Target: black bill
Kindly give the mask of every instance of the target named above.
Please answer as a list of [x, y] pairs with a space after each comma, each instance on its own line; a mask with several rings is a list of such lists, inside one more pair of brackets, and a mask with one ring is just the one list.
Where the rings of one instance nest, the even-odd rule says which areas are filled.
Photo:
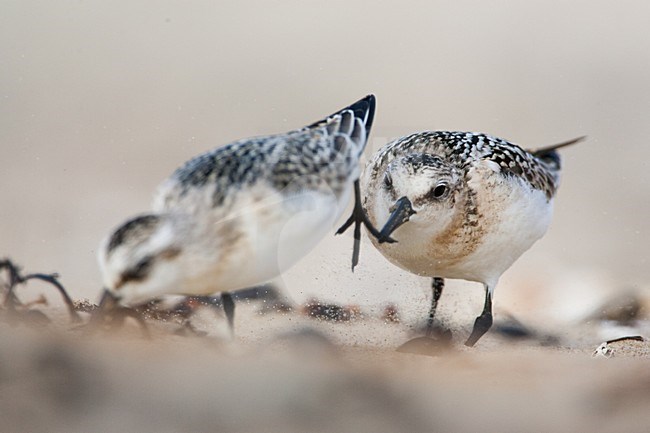
[[119, 308], [119, 297], [107, 289], [105, 288], [102, 293], [102, 295], [98, 305], [98, 315], [109, 313]]
[[410, 201], [406, 196], [404, 196], [397, 200], [390, 210], [391, 214], [388, 220], [380, 232], [378, 239], [380, 243], [389, 242], [390, 236], [396, 229], [408, 221], [409, 221], [410, 217], [416, 213], [414, 210]]

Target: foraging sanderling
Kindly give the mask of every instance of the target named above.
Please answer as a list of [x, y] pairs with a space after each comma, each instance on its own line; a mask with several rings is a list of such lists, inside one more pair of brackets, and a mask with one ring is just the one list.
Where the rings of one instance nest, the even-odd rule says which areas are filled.
[[[286, 133], [240, 140], [195, 157], [174, 172], [159, 188], [154, 200], [153, 212], [137, 216], [123, 223], [104, 240], [99, 251], [99, 261], [105, 287], [104, 296], [127, 306], [134, 306], [167, 294], [201, 295], [222, 292], [222, 302], [232, 330], [234, 303], [227, 292], [264, 283], [277, 277], [312, 249], [327, 233], [345, 209], [354, 187], [355, 193], [355, 211], [341, 231], [355, 223], [355, 231], [359, 233], [361, 224], [370, 225], [361, 208], [359, 186], [359, 161], [371, 129], [375, 108], [375, 97], [370, 95], [324, 119], [303, 128]], [[358, 241], [354, 242], [358, 255]]]
[[[363, 205], [373, 225], [384, 224], [378, 239], [371, 237], [373, 243], [388, 260], [400, 267], [418, 275], [432, 277], [432, 300], [427, 327], [429, 336], [433, 335], [435, 311], [444, 285], [444, 278], [461, 279], [483, 283], [485, 290], [485, 301], [482, 313], [478, 316], [466, 345], [473, 346], [492, 325], [492, 298], [497, 281], [516, 259], [544, 235], [550, 225], [554, 197], [560, 180], [560, 158], [555, 149], [577, 142], [582, 138], [530, 152], [505, 140], [478, 133], [437, 131], [416, 133], [396, 140], [386, 145], [368, 162], [361, 180], [364, 197]], [[382, 242], [388, 236], [393, 236], [397, 243]]]

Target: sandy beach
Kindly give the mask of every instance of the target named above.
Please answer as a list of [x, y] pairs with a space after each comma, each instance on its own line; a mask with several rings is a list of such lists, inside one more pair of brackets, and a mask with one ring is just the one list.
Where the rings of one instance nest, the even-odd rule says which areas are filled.
[[[647, 367], [650, 343], [633, 341], [611, 343], [609, 357], [593, 356], [594, 344], [568, 345], [565, 338], [549, 346], [533, 339], [509, 340], [491, 332], [474, 350], [456, 342], [452, 347], [431, 352], [430, 356], [396, 352], [395, 347], [413, 334], [409, 326], [369, 317], [345, 323], [321, 321], [296, 313], [259, 313], [259, 305], [239, 305], [236, 340], [226, 337], [225, 319], [216, 317], [212, 310], [200, 313], [194, 322], [207, 336], [175, 336], [178, 324], [149, 322], [150, 337], [145, 339], [135, 322], [110, 332], [92, 332], [67, 323], [67, 316], [61, 315], [49, 326], [28, 326], [24, 323], [3, 323], [0, 343], [1, 429], [7, 432], [143, 431], [322, 432], [354, 431], [469, 432], [477, 430], [499, 432], [647, 431], [650, 378]], [[573, 329], [574, 333], [595, 338], [593, 323]], [[44, 309], [55, 318], [58, 310]]]
[[[392, 139], [418, 130], [481, 130], [533, 149], [587, 134], [587, 142], [562, 150], [563, 174], [550, 230], [502, 276], [494, 296], [495, 327], [471, 350], [462, 345], [483, 302], [481, 284], [450, 280], [441, 299], [439, 319], [454, 332], [453, 346], [419, 355], [395, 350], [419, 333], [429, 306], [430, 282], [390, 265], [364, 237], [359, 267], [350, 273], [351, 234], [329, 237], [274, 283], [295, 310], [262, 314], [260, 302], [238, 302], [235, 339], [230, 339], [222, 315], [202, 310], [191, 321], [206, 336], [176, 335], [178, 323], [149, 320], [150, 338], [144, 338], [137, 324], [129, 320], [122, 329], [95, 333], [70, 322], [60, 297], [43, 281], [17, 287], [21, 302], [44, 301], [28, 308], [42, 312], [51, 322], [35, 325], [0, 308], [0, 432], [152, 431], [313, 432], [367, 431], [450, 432], [650, 432], [649, 342], [633, 340], [614, 342], [593, 357], [601, 342], [627, 336], [650, 336], [650, 272], [647, 243], [650, 190], [649, 159], [650, 35], [647, 31], [648, 6], [640, 1], [617, 5], [606, 1], [546, 2], [415, 2], [407, 6], [358, 2], [191, 2], [64, 2], [56, 4], [25, 1], [0, 4], [0, 50], [3, 66], [0, 76], [0, 258], [9, 257], [26, 272], [56, 273], [75, 301], [97, 302], [102, 288], [96, 256], [100, 240], [127, 217], [148, 211], [155, 187], [183, 162], [207, 150], [244, 137], [281, 132], [303, 126], [372, 92], [377, 96], [377, 114], [365, 158]], [[312, 298], [360, 311], [358, 318], [340, 323], [311, 319], [300, 308]], [[381, 316], [388, 303], [396, 306], [400, 322], [390, 322]], [[9, 280], [0, 272], [2, 294]], [[526, 330], [527, 338], [511, 337]]]

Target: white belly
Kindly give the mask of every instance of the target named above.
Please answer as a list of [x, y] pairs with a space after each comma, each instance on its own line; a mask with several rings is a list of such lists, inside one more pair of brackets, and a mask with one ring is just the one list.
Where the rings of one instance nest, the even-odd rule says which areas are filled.
[[444, 271], [442, 277], [463, 279], [485, 283], [494, 286], [501, 275], [526, 251], [539, 239], [545, 234], [550, 224], [552, 213], [552, 202], [546, 202], [546, 197], [540, 192], [538, 197], [533, 197], [529, 200], [510, 205], [504, 208], [501, 217], [501, 221], [486, 233], [482, 243], [470, 254], [464, 260]]
[[[383, 255], [393, 263], [402, 268], [418, 275], [475, 281], [495, 285], [499, 277], [527, 250], [540, 238], [545, 234], [550, 224], [552, 213], [552, 201], [549, 202], [542, 191], [532, 190], [522, 184], [500, 194], [494, 190], [478, 190], [479, 197], [489, 195], [495, 199], [482, 201], [480, 209], [482, 216], [479, 222], [481, 233], [480, 239], [466, 239], [459, 235], [451, 238], [445, 237], [446, 245], [441, 245], [438, 236], [442, 229], [431, 224], [419, 224], [417, 214], [409, 221], [395, 231], [393, 237], [399, 242], [392, 244], [376, 244]], [[457, 213], [455, 218], [463, 218], [462, 214]]]
[[[287, 197], [272, 191], [262, 200], [242, 200], [227, 218], [214, 222], [210, 232], [216, 238], [210, 241], [208, 233], [205, 240], [197, 242], [198, 247], [186, 265], [188, 278], [185, 291], [191, 293], [209, 293], [234, 290], [260, 284], [273, 279], [289, 268], [313, 249], [323, 237], [328, 234], [345, 209], [351, 193], [351, 186], [340, 197], [320, 192], [308, 191]], [[201, 251], [208, 253], [201, 257]]]

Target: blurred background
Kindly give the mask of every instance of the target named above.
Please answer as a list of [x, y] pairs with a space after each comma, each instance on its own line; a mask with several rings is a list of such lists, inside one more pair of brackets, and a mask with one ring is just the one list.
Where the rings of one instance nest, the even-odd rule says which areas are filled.
[[[393, 138], [419, 130], [436, 129], [484, 131], [532, 148], [588, 134], [588, 141], [562, 151], [565, 169], [551, 231], [506, 273], [497, 289], [495, 305], [531, 320], [571, 320], [586, 312], [604, 297], [625, 289], [646, 289], [650, 276], [647, 241], [650, 186], [648, 169], [650, 126], [650, 8], [645, 2], [577, 1], [453, 1], [410, 2], [396, 7], [394, 3], [351, 1], [306, 2], [302, 1], [182, 2], [5, 1], [0, 4], [0, 256], [9, 256], [29, 271], [58, 272], [73, 296], [96, 299], [102, 286], [95, 258], [99, 241], [126, 217], [148, 210], [155, 187], [184, 161], [201, 152], [239, 138], [286, 131], [313, 122], [371, 92], [377, 95], [378, 110], [366, 157]], [[283, 277], [283, 285], [295, 301], [313, 296], [372, 307], [392, 299], [419, 318], [427, 310], [429, 282], [393, 267], [364, 242], [359, 269], [350, 274], [351, 233], [337, 239], [332, 235]], [[448, 291], [450, 313], [466, 307], [478, 314], [483, 297], [481, 285], [453, 282]], [[470, 327], [473, 316], [461, 318]]]

